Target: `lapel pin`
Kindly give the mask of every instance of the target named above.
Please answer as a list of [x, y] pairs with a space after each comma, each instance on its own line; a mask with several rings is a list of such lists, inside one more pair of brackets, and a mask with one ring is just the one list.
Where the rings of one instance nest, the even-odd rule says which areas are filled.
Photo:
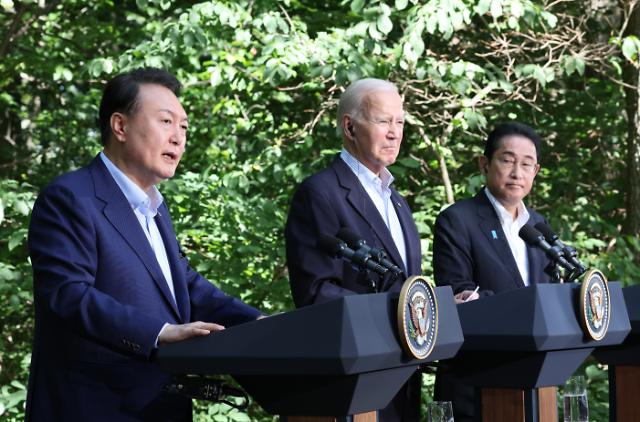
[[498, 239], [497, 232], [495, 230], [491, 230], [491, 234], [493, 239]]

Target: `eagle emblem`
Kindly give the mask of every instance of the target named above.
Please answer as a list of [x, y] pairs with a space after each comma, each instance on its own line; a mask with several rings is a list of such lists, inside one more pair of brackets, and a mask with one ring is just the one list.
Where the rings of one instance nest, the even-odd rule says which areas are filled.
[[598, 284], [594, 284], [589, 291], [589, 303], [591, 311], [592, 319], [592, 323], [597, 330], [602, 326], [605, 312], [604, 305], [604, 295], [602, 287]]
[[427, 333], [431, 322], [427, 310], [427, 306], [425, 296], [422, 292], [419, 291], [414, 293], [409, 305], [410, 307], [411, 320], [413, 327], [413, 335], [418, 345], [422, 346], [425, 342]]
[[611, 312], [611, 306], [608, 286], [607, 281], [603, 273], [596, 269], [592, 269], [586, 274], [581, 286], [580, 297], [581, 322], [586, 334], [594, 340], [599, 341], [606, 335], [609, 324]]
[[398, 303], [398, 326], [400, 339], [405, 351], [415, 358], [424, 359], [431, 353], [436, 342], [438, 319], [436, 295], [434, 289], [425, 278], [418, 276], [411, 276], [403, 285]]

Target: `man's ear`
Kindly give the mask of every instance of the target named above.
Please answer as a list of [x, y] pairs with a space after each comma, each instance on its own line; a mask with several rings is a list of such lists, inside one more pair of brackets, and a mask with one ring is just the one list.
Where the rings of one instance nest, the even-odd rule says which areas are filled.
[[114, 136], [118, 142], [122, 142], [125, 140], [127, 124], [127, 117], [123, 113], [115, 112], [111, 115], [110, 124], [112, 132]]
[[354, 141], [355, 139], [355, 132], [353, 124], [353, 119], [348, 115], [344, 115], [343, 118], [342, 123], [342, 127], [345, 138], [349, 139], [350, 141]]
[[480, 156], [478, 161], [480, 172], [485, 175], [488, 174], [488, 169], [489, 161], [486, 156], [482, 155], [483, 156]]

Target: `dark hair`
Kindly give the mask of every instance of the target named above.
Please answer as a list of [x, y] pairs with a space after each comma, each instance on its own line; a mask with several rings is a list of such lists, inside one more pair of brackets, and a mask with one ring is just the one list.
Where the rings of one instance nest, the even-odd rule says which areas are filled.
[[102, 144], [106, 146], [109, 141], [111, 134], [110, 120], [113, 113], [118, 112], [126, 114], [132, 114], [136, 112], [138, 107], [138, 96], [140, 84], [154, 84], [163, 86], [169, 89], [178, 97], [182, 86], [175, 76], [169, 72], [165, 70], [154, 68], [139, 68], [128, 72], [120, 74], [109, 81], [105, 87], [100, 105], [99, 114], [99, 126]]
[[522, 123], [514, 121], [508, 121], [500, 124], [490, 132], [486, 141], [484, 152], [484, 156], [491, 160], [493, 154], [500, 146], [500, 142], [504, 137], [512, 135], [518, 135], [528, 138], [534, 144], [536, 151], [536, 156], [538, 163], [540, 160], [541, 140], [538, 134], [530, 127]]

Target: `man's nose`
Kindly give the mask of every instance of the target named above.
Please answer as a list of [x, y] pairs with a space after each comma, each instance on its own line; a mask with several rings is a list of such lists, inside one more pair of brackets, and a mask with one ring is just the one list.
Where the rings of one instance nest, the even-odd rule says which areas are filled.
[[388, 132], [396, 137], [397, 137], [402, 133], [403, 125], [392, 121], [388, 125]]
[[173, 131], [170, 138], [170, 142], [176, 145], [183, 145], [186, 141], [186, 133], [184, 133], [184, 130], [180, 127], [176, 127]]
[[522, 177], [524, 174], [524, 170], [521, 165], [520, 163], [514, 163], [511, 169], [511, 176], [517, 179]]

